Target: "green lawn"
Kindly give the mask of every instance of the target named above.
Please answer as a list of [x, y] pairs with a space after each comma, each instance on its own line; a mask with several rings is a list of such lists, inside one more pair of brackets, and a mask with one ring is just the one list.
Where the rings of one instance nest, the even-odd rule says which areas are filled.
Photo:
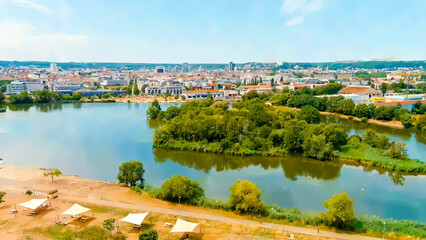
[[408, 159], [404, 160], [392, 158], [386, 155], [385, 150], [377, 149], [370, 146], [366, 144], [360, 144], [358, 148], [357, 148], [352, 145], [348, 144], [341, 147], [340, 150], [340, 158], [344, 160], [353, 160], [359, 162], [369, 162], [370, 166], [380, 166], [388, 170], [394, 170], [406, 172], [426, 172], [426, 163], [422, 162], [418, 160]]

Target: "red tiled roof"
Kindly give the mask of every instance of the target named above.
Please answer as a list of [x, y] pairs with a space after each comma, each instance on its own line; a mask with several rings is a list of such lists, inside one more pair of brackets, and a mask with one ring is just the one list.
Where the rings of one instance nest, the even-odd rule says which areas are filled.
[[352, 86], [348, 86], [339, 91], [339, 93], [354, 94], [361, 93], [369, 89], [372, 89], [369, 87], [358, 87]]
[[186, 90], [187, 93], [191, 93], [202, 92], [219, 92], [219, 90]]
[[425, 104], [426, 102], [426, 100], [410, 100], [408, 101], [403, 101], [391, 102], [375, 103], [373, 104], [376, 106], [397, 106], [398, 104], [403, 105], [412, 105], [416, 103], [418, 101], [419, 101], [423, 104]]

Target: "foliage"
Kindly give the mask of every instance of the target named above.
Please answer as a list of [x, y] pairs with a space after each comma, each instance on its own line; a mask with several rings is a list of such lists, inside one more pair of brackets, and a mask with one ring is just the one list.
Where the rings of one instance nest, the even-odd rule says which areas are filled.
[[132, 85], [130, 82], [129, 85], [128, 84], [126, 91], [126, 93], [129, 97], [132, 93]]
[[121, 164], [117, 178], [119, 182], [119, 183], [123, 183], [127, 185], [134, 186], [139, 182], [142, 187], [144, 184], [144, 180], [143, 175], [145, 171], [144, 168], [143, 163], [140, 162], [135, 160], [131, 160], [133, 161], [128, 161]]
[[249, 181], [245, 180], [241, 181], [237, 179], [237, 182], [230, 187], [230, 192], [229, 203], [232, 209], [242, 213], [251, 213], [260, 214], [265, 211], [265, 203], [260, 200], [261, 191], [257, 187], [257, 185]]
[[135, 78], [133, 89], [133, 93], [135, 96], [139, 96], [140, 92], [140, 91], [137, 84], [137, 80]]
[[157, 99], [156, 99], [152, 102], [151, 106], [148, 109], [147, 114], [149, 119], [157, 119], [161, 111], [161, 107]]
[[156, 230], [149, 229], [144, 231], [139, 235], [139, 240], [157, 240], [158, 238], [158, 234]]
[[313, 94], [316, 95], [331, 95], [336, 94], [344, 87], [342, 84], [336, 83], [329, 83], [329, 84], [318, 86], [313, 89]]
[[331, 199], [327, 200], [323, 203], [324, 206], [328, 211], [319, 215], [326, 225], [335, 227], [341, 229], [346, 229], [351, 228], [355, 221], [355, 212], [353, 206], [354, 200], [349, 198], [348, 193], [344, 192], [337, 195], [335, 194]]
[[111, 232], [111, 231], [115, 229], [115, 221], [117, 220], [110, 218], [112, 219], [107, 219], [103, 221], [103, 227], [107, 230]]
[[0, 192], [0, 203], [6, 202], [3, 200], [3, 198], [5, 195], [5, 193], [4, 192]]
[[48, 168], [44, 174], [44, 176], [51, 176], [51, 180], [53, 184], [54, 181], [54, 176], [59, 176], [63, 173], [61, 171], [55, 168], [49, 168], [49, 170]]
[[6, 97], [5, 96], [3, 93], [3, 92], [0, 91], [0, 104], [3, 104]]
[[303, 106], [298, 114], [298, 119], [303, 120], [304, 120], [309, 123], [319, 123], [320, 121], [320, 114], [318, 110], [314, 107], [309, 105], [305, 106]]
[[187, 176], [175, 175], [170, 178], [171, 179], [166, 179], [156, 195], [161, 199], [173, 202], [179, 202], [185, 203], [189, 203], [194, 202], [200, 198], [204, 196], [204, 191], [195, 180], [190, 180]]
[[333, 150], [333, 146], [330, 142], [326, 144], [326, 140], [325, 136], [321, 135], [311, 135], [313, 136], [306, 137], [303, 143], [303, 155], [306, 157], [314, 158], [320, 160], [327, 160], [332, 158]]
[[8, 99], [10, 104], [30, 104], [34, 102], [33, 100], [26, 91], [24, 91], [19, 94], [11, 95]]
[[401, 116], [400, 115], [400, 120], [402, 124], [404, 127], [405, 128], [411, 128], [413, 125], [413, 121], [411, 115], [407, 113], [406, 113]]
[[48, 90], [42, 90], [34, 92], [34, 95], [36, 98], [35, 102], [38, 103], [49, 103], [53, 101], [53, 93]]

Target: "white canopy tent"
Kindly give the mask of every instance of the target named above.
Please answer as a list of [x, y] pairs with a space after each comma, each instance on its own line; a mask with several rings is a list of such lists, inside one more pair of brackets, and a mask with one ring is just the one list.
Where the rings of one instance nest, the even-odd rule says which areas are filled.
[[47, 198], [45, 199], [33, 199], [29, 201], [24, 203], [23, 203], [17, 205], [22, 206], [29, 209], [35, 210], [41, 206], [44, 202], [48, 200]]
[[80, 204], [75, 203], [73, 206], [61, 214], [66, 215], [70, 215], [75, 217], [76, 216], [83, 213], [91, 210], [91, 209], [78, 205]]
[[143, 221], [149, 213], [150, 212], [146, 212], [146, 213], [133, 214], [131, 213], [129, 214], [124, 218], [120, 220], [122, 221], [133, 224], [137, 225], [141, 225]]
[[201, 230], [199, 224], [195, 223], [188, 222], [178, 218], [178, 219], [172, 230], [171, 229], [170, 233], [201, 233]]

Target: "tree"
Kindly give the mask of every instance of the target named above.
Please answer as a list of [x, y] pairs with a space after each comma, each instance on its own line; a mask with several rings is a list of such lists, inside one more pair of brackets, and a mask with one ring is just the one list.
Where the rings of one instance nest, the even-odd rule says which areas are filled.
[[133, 93], [135, 96], [139, 96], [140, 92], [140, 91], [137, 84], [137, 80], [135, 78], [133, 89]]
[[110, 232], [114, 230], [115, 228], [115, 221], [117, 220], [113, 219], [106, 219], [105, 221], [104, 219], [103, 226], [104, 228]]
[[52, 184], [54, 181], [54, 176], [60, 176], [62, 174], [61, 171], [55, 168], [49, 168], [49, 170], [48, 168], [44, 174], [44, 176], [51, 176]]
[[0, 91], [0, 104], [2, 104], [4, 102], [5, 98], [5, 97], [3, 93], [3, 92]]
[[389, 145], [389, 137], [385, 134], [383, 134], [378, 137], [377, 136], [376, 145], [375, 143], [376, 148], [383, 149], [387, 149]]
[[320, 121], [320, 115], [319, 111], [315, 107], [308, 105], [307, 106], [303, 106], [298, 114], [298, 119], [303, 120], [304, 120], [309, 123], [319, 123]]
[[362, 118], [363, 117], [369, 118], [370, 117], [369, 114], [368, 106], [365, 104], [361, 103], [357, 105], [356, 106], [354, 110], [353, 113], [356, 117]]
[[156, 230], [149, 229], [144, 231], [139, 235], [139, 240], [157, 240], [158, 238], [158, 234]]
[[376, 145], [377, 135], [375, 131], [371, 129], [366, 129], [364, 135], [363, 133], [362, 138], [363, 142], [373, 147], [377, 146]]
[[382, 93], [383, 97], [386, 93], [388, 88], [388, 84], [386, 83], [382, 83], [380, 89]]
[[149, 119], [157, 119], [159, 114], [161, 110], [161, 107], [157, 99], [155, 99], [152, 103], [150, 107], [148, 109], [147, 114]]
[[141, 93], [144, 94], [145, 94], [145, 90], [148, 86], [148, 84], [143, 84], [141, 88]]
[[405, 128], [411, 128], [413, 124], [413, 121], [411, 115], [409, 113], [405, 113], [400, 116], [400, 120], [402, 124], [404, 127]]
[[52, 102], [53, 98], [53, 97], [52, 93], [48, 90], [42, 90], [40, 91], [36, 91], [34, 94], [36, 98], [35, 102], [38, 103], [48, 103]]
[[404, 143], [392, 141], [394, 142], [390, 143], [388, 152], [387, 154], [391, 157], [397, 159], [406, 159], [408, 155], [407, 153], [406, 144]]
[[142, 187], [144, 184], [144, 180], [143, 175], [145, 171], [144, 168], [143, 163], [140, 162], [135, 160], [130, 160], [132, 161], [123, 162], [119, 168], [119, 172], [117, 178], [120, 184], [121, 183], [125, 183], [126, 185], [135, 186], [138, 181]]
[[321, 135], [313, 135], [306, 138], [303, 143], [303, 151], [304, 149], [303, 156], [308, 157], [320, 160], [328, 160], [332, 158], [333, 146], [331, 143], [326, 143], [326, 141], [325, 136]]
[[6, 202], [3, 200], [3, 198], [5, 195], [5, 193], [4, 192], [0, 192], [0, 203]]
[[249, 181], [245, 180], [242, 181], [238, 180], [230, 188], [230, 196], [228, 201], [232, 209], [244, 213], [253, 213], [257, 214], [261, 213], [265, 211], [265, 203], [260, 200], [261, 192], [257, 187], [257, 185]]
[[349, 198], [348, 193], [344, 192], [337, 195], [335, 194], [331, 199], [327, 200], [323, 203], [324, 206], [328, 211], [319, 215], [326, 225], [339, 228], [340, 229], [345, 229], [350, 228], [354, 224], [355, 220], [355, 212], [353, 206], [354, 200]]
[[162, 185], [159, 192], [159, 196], [161, 199], [173, 202], [178, 202], [189, 203], [195, 201], [204, 196], [204, 191], [199, 185], [199, 183], [194, 180], [191, 181], [187, 176], [175, 175], [170, 178], [171, 179], [166, 179]]
[[126, 90], [126, 93], [129, 97], [132, 93], [132, 84], [129, 83], [129, 84]]

